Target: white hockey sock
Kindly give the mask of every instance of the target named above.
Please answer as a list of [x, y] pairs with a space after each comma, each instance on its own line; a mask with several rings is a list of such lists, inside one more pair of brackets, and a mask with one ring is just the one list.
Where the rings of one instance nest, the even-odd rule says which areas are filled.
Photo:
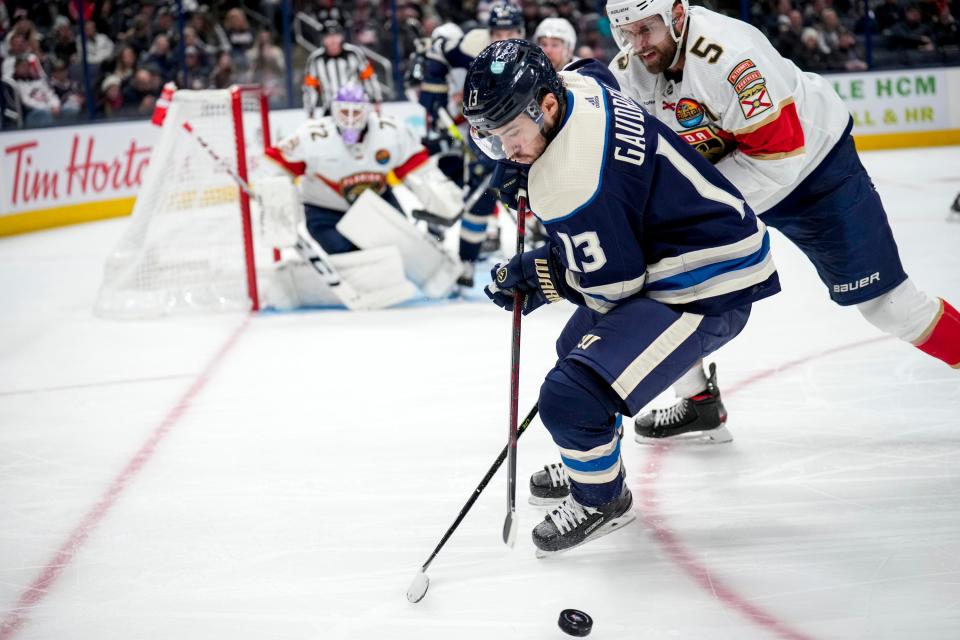
[[892, 290], [874, 299], [855, 305], [866, 320], [881, 330], [910, 343], [923, 334], [930, 326], [940, 309], [939, 301], [916, 288], [912, 280], [908, 279]]
[[675, 393], [678, 398], [689, 398], [703, 391], [707, 388], [707, 377], [703, 369], [702, 359], [692, 367], [675, 382], [672, 387]]

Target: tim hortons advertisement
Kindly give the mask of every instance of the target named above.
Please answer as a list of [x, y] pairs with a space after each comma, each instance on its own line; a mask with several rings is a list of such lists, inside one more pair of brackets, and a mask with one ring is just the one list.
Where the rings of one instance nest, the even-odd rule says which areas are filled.
[[3, 135], [0, 139], [3, 153], [0, 180], [0, 200], [2, 215], [7, 215], [66, 206], [135, 196], [147, 166], [152, 148], [160, 129], [138, 122], [22, 131]]
[[[2, 170], [0, 174], [0, 235], [84, 220], [90, 220], [129, 213], [142, 182], [152, 149], [161, 131], [147, 121], [138, 121], [7, 132], [0, 134], [2, 153]], [[410, 125], [423, 135], [425, 131], [424, 110], [417, 104], [405, 102], [384, 104], [381, 110]], [[304, 120], [303, 111], [296, 109], [272, 111], [270, 116], [273, 139], [289, 134]]]

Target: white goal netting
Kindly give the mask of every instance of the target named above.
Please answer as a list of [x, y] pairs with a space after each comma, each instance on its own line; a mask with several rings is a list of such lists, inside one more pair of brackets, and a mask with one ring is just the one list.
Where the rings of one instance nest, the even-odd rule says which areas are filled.
[[[230, 173], [250, 182], [261, 201], [279, 203], [290, 194], [289, 181], [266, 178], [262, 169], [264, 144], [269, 137], [266, 104], [258, 87], [236, 87], [227, 90], [175, 92], [125, 234], [106, 262], [103, 281], [95, 306], [95, 314], [117, 318], [142, 318], [187, 311], [249, 310], [258, 308], [257, 265], [271, 262], [270, 247], [278, 245], [277, 238], [265, 237], [259, 209]], [[293, 215], [290, 209], [280, 215]]]

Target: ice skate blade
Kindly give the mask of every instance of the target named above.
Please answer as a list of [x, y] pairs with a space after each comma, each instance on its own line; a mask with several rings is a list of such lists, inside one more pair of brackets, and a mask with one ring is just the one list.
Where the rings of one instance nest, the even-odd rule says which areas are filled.
[[631, 511], [628, 512], [619, 517], [609, 521], [590, 534], [581, 542], [575, 545], [556, 551], [552, 551], [537, 549], [535, 555], [537, 559], [542, 559], [564, 553], [581, 546], [589, 542], [619, 530], [636, 519], [636, 515]]
[[724, 424], [713, 429], [701, 431], [693, 431], [669, 437], [649, 437], [635, 434], [635, 441], [640, 444], [647, 445], [653, 445], [666, 443], [685, 446], [694, 445], [712, 445], [730, 443], [733, 439], [732, 435]]

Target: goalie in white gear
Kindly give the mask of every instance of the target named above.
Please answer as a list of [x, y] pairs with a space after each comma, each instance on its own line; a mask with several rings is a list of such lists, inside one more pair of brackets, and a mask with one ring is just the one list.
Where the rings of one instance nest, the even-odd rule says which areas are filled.
[[532, 41], [539, 46], [547, 56], [555, 70], [559, 71], [578, 58], [574, 55], [577, 37], [573, 26], [564, 18], [551, 17], [545, 19], [537, 26]]
[[[299, 182], [306, 229], [320, 250], [331, 256], [379, 247], [365, 246], [354, 237], [349, 238], [337, 228], [361, 195], [368, 191], [391, 205], [401, 226], [388, 221], [387, 226], [409, 235], [424, 236], [406, 217], [393, 191], [404, 184], [421, 204], [420, 208], [439, 218], [456, 219], [463, 205], [460, 189], [440, 172], [429, 158], [416, 132], [404, 124], [374, 111], [362, 90], [357, 85], [347, 85], [338, 91], [331, 105], [331, 114], [318, 119], [308, 119], [290, 135], [266, 150], [266, 155]], [[386, 209], [375, 202], [373, 209], [381, 214]], [[370, 211], [370, 197], [363, 199], [365, 210]], [[397, 238], [398, 245], [409, 238]]]
[[390, 189], [401, 183], [407, 186], [422, 203], [424, 209], [441, 218], [456, 218], [462, 206], [460, 190], [432, 164], [415, 131], [390, 117], [375, 113], [359, 86], [349, 85], [338, 91], [332, 104], [331, 115], [305, 121], [294, 133], [267, 150], [267, 155], [294, 177], [299, 177], [307, 227], [311, 235], [327, 253], [334, 254], [357, 250], [356, 246], [336, 230], [336, 224], [364, 190], [370, 189], [393, 205], [401, 216], [403, 211]]
[[[837, 305], [856, 306], [867, 321], [953, 367], [960, 368], [960, 314], [944, 300], [931, 297], [919, 290], [905, 274], [880, 198], [858, 158], [850, 133], [853, 122], [843, 102], [823, 77], [802, 71], [781, 56], [763, 34], [748, 24], [701, 7], [689, 7], [687, 0], [609, 0], [606, 6], [615, 38], [623, 51], [609, 64], [624, 93], [640, 102], [712, 163], [737, 187], [764, 223], [781, 231], [809, 257]], [[668, 409], [649, 412], [636, 418], [636, 437], [641, 443], [683, 437], [706, 442], [729, 441], [729, 436], [716, 438], [726, 419], [712, 366], [709, 378], [698, 363], [673, 386], [680, 402]]]

